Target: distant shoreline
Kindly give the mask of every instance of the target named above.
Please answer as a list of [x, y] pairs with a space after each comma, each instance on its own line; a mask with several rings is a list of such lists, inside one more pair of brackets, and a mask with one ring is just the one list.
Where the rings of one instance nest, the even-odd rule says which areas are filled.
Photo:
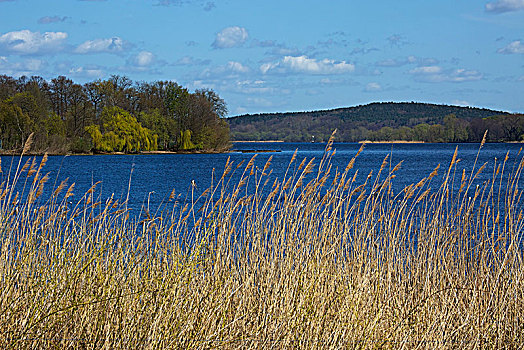
[[[235, 149], [228, 149], [230, 150], [218, 151], [165, 151], [161, 150], [157, 151], [143, 151], [131, 153], [119, 152], [107, 152], [85, 153], [65, 153], [55, 152], [35, 151], [31, 151], [24, 153], [24, 156], [42, 156], [47, 153], [50, 156], [82, 156], [105, 155], [153, 155], [186, 154], [215, 154], [238, 153], [279, 152], [279, 150], [247, 150], [243, 149], [239, 150]], [[354, 143], [365, 144], [442, 144], [439, 142], [409, 141], [400, 140], [386, 141], [378, 141], [363, 140]], [[231, 141], [231, 143], [283, 143], [286, 141], [278, 140], [274, 140], [270, 141]], [[0, 156], [20, 156], [22, 152], [12, 151], [0, 150]], [[498, 143], [503, 144], [524, 144], [524, 141], [507, 141], [505, 142], [486, 142], [494, 144]], [[293, 142], [298, 143], [308, 144], [311, 142]], [[322, 144], [326, 142], [316, 142], [314, 143]]]
[[[116, 152], [76, 153], [66, 152], [68, 153], [55, 152], [35, 151], [30, 151], [23, 154], [25, 156], [42, 156], [47, 153], [49, 157], [50, 156], [82, 156], [105, 155], [157, 155], [180, 154], [212, 154], [231, 153], [233, 150], [228, 150], [224, 151], [143, 151], [131, 153], [120, 152]], [[20, 156], [22, 152], [12, 151], [0, 151], [0, 156]]]
[[367, 143], [386, 144], [390, 143], [395, 144], [418, 144], [425, 143], [427, 142], [421, 141], [408, 141], [402, 140], [384, 141], [374, 141], [364, 140], [362, 141], [357, 142], [360, 143]]
[[246, 140], [242, 140], [240, 141], [230, 141], [233, 143], [273, 143], [275, 142], [282, 143], [285, 141], [281, 140], [271, 140], [261, 141], [249, 140], [251, 141]]

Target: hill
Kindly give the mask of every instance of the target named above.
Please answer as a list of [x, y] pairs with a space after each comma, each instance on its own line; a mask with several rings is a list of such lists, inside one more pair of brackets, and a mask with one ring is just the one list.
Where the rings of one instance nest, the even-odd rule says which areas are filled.
[[334, 129], [338, 129], [336, 141], [353, 142], [364, 140], [404, 140], [434, 142], [471, 142], [480, 140], [486, 129], [490, 129], [490, 141], [510, 141], [519, 140], [524, 131], [524, 121], [521, 115], [513, 115], [505, 112], [486, 109], [410, 102], [404, 103], [383, 102], [338, 109], [302, 112], [245, 115], [228, 118], [232, 140], [282, 140], [290, 142], [308, 142], [314, 139], [318, 141], [326, 141]]

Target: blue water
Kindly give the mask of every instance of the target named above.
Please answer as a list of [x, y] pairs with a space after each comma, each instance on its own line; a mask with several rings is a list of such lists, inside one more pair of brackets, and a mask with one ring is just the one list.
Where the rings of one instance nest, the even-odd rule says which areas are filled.
[[[179, 154], [157, 155], [104, 155], [82, 156], [50, 156], [44, 170], [50, 177], [47, 188], [47, 194], [64, 179], [69, 178], [69, 184], [75, 183], [75, 195], [71, 200], [77, 200], [96, 182], [101, 181], [96, 193], [102, 200], [111, 196], [125, 201], [130, 183], [129, 200], [129, 207], [137, 211], [144, 205], [155, 208], [161, 205], [173, 190], [181, 200], [191, 196], [192, 180], [196, 185], [195, 194], [204, 190], [221, 175], [228, 157], [236, 164], [243, 160], [247, 162], [254, 153], [243, 153], [238, 150], [272, 150], [277, 152], [259, 153], [254, 164], [260, 169], [272, 155], [272, 178], [282, 178], [293, 153], [297, 150], [297, 161], [314, 158], [319, 162], [323, 155], [326, 144], [317, 143], [234, 143], [233, 152], [226, 154]], [[352, 171], [359, 169], [359, 179], [361, 183], [372, 169], [376, 175], [384, 158], [389, 154], [388, 167], [393, 168], [400, 160], [404, 161], [393, 183], [396, 191], [429, 175], [437, 165], [441, 164], [439, 176], [447, 169], [455, 149], [458, 145], [458, 156], [462, 161], [457, 165], [460, 172], [465, 168], [469, 175], [479, 147], [477, 144], [368, 144], [358, 158]], [[520, 157], [520, 144], [485, 144], [480, 153], [477, 169], [483, 163], [488, 161], [488, 166], [477, 182], [481, 183], [491, 177], [495, 157], [500, 162], [509, 151], [508, 169], [510, 170]], [[332, 159], [333, 169], [337, 168], [342, 171], [361, 146], [356, 143], [334, 143], [336, 153]], [[1, 156], [2, 181], [6, 180], [11, 162], [18, 162], [18, 157]]]

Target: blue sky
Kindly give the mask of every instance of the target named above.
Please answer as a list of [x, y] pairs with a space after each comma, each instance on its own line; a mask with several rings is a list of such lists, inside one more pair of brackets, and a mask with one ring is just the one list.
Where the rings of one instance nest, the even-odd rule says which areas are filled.
[[112, 74], [125, 75], [136, 81], [173, 80], [190, 89], [213, 88], [228, 103], [230, 114], [326, 109], [382, 101], [414, 101], [475, 106], [524, 113], [524, 0], [494, 0], [490, 1], [456, 0], [424, 1], [267, 0], [0, 0], [0, 75], [40, 75], [48, 80], [62, 74], [80, 83], [107, 78]]

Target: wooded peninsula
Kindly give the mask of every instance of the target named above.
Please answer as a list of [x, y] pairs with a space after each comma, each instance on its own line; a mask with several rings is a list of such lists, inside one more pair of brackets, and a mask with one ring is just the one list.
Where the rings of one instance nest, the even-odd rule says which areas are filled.
[[249, 140], [256, 141], [279, 140], [290, 142], [308, 142], [313, 141], [324, 142], [328, 140], [333, 130], [337, 128], [336, 142], [385, 141], [397, 140], [427, 142], [480, 142], [488, 129], [487, 142], [501, 142], [522, 141], [524, 137], [524, 115], [486, 109], [410, 102], [406, 103], [383, 102], [346, 108], [306, 112], [245, 115], [228, 118], [232, 141]]
[[37, 76], [16, 78], [0, 74], [0, 149], [4, 152], [19, 152], [29, 135], [33, 134], [32, 151], [54, 154], [77, 153], [98, 153], [156, 151], [223, 151], [229, 148], [229, 126], [223, 119], [227, 113], [226, 103], [213, 90], [204, 89], [193, 92], [173, 81], [134, 82], [126, 77], [114, 75], [106, 80], [98, 80], [81, 85], [62, 75], [49, 81]]

